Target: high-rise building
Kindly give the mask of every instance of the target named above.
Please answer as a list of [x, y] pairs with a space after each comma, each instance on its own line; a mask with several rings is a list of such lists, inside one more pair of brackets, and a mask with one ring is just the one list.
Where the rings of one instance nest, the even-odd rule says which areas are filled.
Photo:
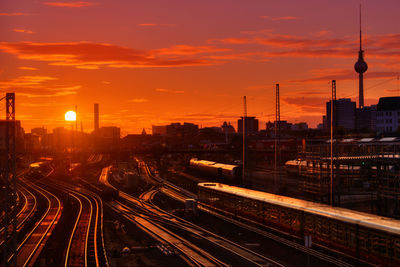
[[356, 129], [361, 130], [375, 131], [376, 129], [376, 113], [377, 107], [376, 105], [373, 105], [369, 106], [365, 106], [361, 108], [357, 108], [356, 111]]
[[[344, 99], [334, 100], [334, 104], [333, 108], [334, 110], [333, 115], [333, 123], [334, 127], [341, 127], [347, 129], [355, 129], [356, 111], [356, 103], [349, 98], [342, 98]], [[326, 102], [326, 118], [327, 124], [326, 122], [327, 129], [330, 129], [331, 121], [331, 101]]]
[[160, 126], [152, 125], [152, 135], [161, 135], [163, 136], [167, 134], [167, 126], [163, 125], [164, 126]]
[[[15, 129], [16, 151], [18, 152], [22, 152], [24, 148], [24, 134], [25, 136], [24, 130], [21, 126], [21, 122], [17, 119], [15, 122]], [[5, 151], [6, 147], [6, 141], [7, 143], [6, 136], [6, 131], [7, 123], [11, 132], [11, 127], [13, 127], [14, 121], [10, 120], [0, 120], [0, 151]]]
[[120, 128], [118, 127], [113, 126], [109, 126], [107, 127], [101, 127], [98, 129], [96, 143], [97, 141], [96, 147], [102, 150], [108, 150], [106, 151], [114, 150], [119, 148], [120, 138]]
[[376, 130], [380, 132], [390, 133], [395, 132], [400, 130], [400, 97], [380, 97], [377, 107], [376, 120]]
[[100, 104], [96, 103], [94, 105], [94, 130], [96, 133], [99, 129], [99, 105]]
[[181, 123], [170, 123], [172, 124], [166, 126], [166, 132], [167, 136], [175, 137], [179, 136], [178, 137], [192, 136], [197, 134], [198, 132], [198, 125], [197, 125], [190, 123], [184, 122], [183, 126]]
[[[258, 132], [259, 127], [259, 123], [258, 119], [255, 119], [255, 117], [245, 117], [245, 128], [248, 134], [253, 134]], [[243, 133], [243, 117], [241, 117], [238, 121], [238, 133]]]

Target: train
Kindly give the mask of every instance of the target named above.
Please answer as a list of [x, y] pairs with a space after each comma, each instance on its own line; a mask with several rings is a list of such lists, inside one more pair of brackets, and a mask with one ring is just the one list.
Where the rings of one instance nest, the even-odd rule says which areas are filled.
[[[290, 160], [285, 163], [286, 172], [289, 174], [293, 174], [295, 175], [303, 173], [309, 171], [313, 170], [317, 171], [319, 170], [326, 171], [330, 171], [330, 165], [324, 161], [321, 165], [317, 165], [313, 166], [312, 162], [308, 162], [305, 160], [301, 160], [295, 159], [297, 160]], [[337, 167], [340, 173], [347, 174], [359, 174], [363, 170], [370, 170], [376, 173], [377, 169], [377, 166], [366, 165], [364, 166], [355, 165], [339, 164], [338, 166], [334, 165], [333, 168], [336, 172]], [[394, 165], [389, 165], [385, 168], [390, 171], [397, 171], [398, 167]]]
[[233, 182], [239, 181], [242, 175], [242, 167], [237, 165], [225, 164], [214, 162], [215, 161], [201, 160], [193, 157], [190, 161], [190, 168], [206, 174], [208, 174], [222, 180], [227, 180]]
[[[329, 171], [330, 169], [328, 164], [326, 163], [321, 163], [321, 166], [315, 165], [316, 166], [312, 166], [311, 163], [304, 160], [290, 160], [285, 163], [285, 167], [288, 174], [300, 174], [312, 169], [318, 169], [321, 167], [321, 170], [325, 171]], [[356, 165], [346, 165], [340, 164], [339, 166], [339, 170], [340, 172], [353, 173], [358, 173], [361, 169], [361, 167]], [[337, 166], [335, 165], [332, 167], [336, 170]]]
[[31, 178], [39, 179], [44, 177], [48, 175], [52, 169], [51, 166], [52, 159], [48, 158], [41, 158], [42, 161], [34, 162], [29, 165], [29, 168], [26, 174], [25, 175], [26, 177]]
[[297, 199], [239, 187], [210, 182], [198, 184], [198, 200], [201, 205], [224, 213], [229, 216], [242, 220], [254, 222], [298, 238], [303, 240], [306, 236], [311, 238], [313, 244], [334, 250], [366, 262], [384, 266], [400, 266], [400, 221], [393, 219], [370, 214]]

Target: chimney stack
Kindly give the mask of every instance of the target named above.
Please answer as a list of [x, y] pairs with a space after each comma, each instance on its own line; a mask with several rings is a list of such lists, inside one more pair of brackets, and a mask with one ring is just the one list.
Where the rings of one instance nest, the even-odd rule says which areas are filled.
[[94, 106], [94, 131], [97, 132], [99, 128], [99, 104], [95, 103]]

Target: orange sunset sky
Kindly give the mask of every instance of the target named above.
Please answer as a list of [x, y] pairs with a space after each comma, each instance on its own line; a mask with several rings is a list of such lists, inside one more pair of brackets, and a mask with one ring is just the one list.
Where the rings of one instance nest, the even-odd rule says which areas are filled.
[[93, 103], [100, 103], [100, 126], [120, 126], [122, 135], [140, 133], [143, 127], [150, 134], [152, 125], [161, 125], [173, 122], [193, 122], [203, 126], [220, 126], [223, 121], [230, 121], [234, 126], [243, 109], [242, 96], [248, 97], [248, 114], [260, 118], [260, 129], [265, 129], [265, 121], [274, 120], [275, 104], [275, 83], [281, 83], [281, 119], [296, 122], [307, 121], [312, 128], [320, 123], [330, 92], [329, 80], [337, 79], [337, 97], [349, 97], [358, 102], [358, 77], [353, 68], [358, 56], [359, 4], [363, 4], [363, 45], [369, 69], [365, 74], [365, 105], [376, 104], [379, 97], [399, 95], [400, 45], [399, 18], [400, 0], [377, 1], [327, 0], [293, 1], [257, 0], [204, 0], [200, 1], [190, 0], [102, 0], [84, 1], [30, 0], [1, 0], [0, 5], [0, 31], [2, 38], [0, 44], [0, 91], [5, 92], [15, 91], [17, 118], [28, 133], [31, 128], [44, 126], [49, 129], [65, 125], [64, 113], [78, 105], [78, 121], [82, 121], [85, 132], [93, 130]]

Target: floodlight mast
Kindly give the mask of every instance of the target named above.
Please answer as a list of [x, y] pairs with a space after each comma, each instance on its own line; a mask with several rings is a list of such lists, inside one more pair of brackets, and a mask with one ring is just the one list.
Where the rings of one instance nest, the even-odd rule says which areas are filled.
[[[15, 109], [15, 93], [7, 93], [1, 100], [5, 99], [6, 103], [5, 141], [5, 148], [3, 176], [5, 187], [5, 191], [4, 210], [5, 214], [3, 222], [4, 231], [4, 239], [3, 262], [4, 266], [17, 266], [17, 258], [16, 253], [17, 248], [16, 229], [17, 227], [16, 212], [10, 210], [10, 206], [16, 209], [16, 190], [18, 182], [16, 172], [16, 132]], [[10, 262], [8, 260], [9, 254], [13, 255]], [[9, 178], [11, 174], [12, 179]], [[11, 192], [11, 198], [9, 197]]]

